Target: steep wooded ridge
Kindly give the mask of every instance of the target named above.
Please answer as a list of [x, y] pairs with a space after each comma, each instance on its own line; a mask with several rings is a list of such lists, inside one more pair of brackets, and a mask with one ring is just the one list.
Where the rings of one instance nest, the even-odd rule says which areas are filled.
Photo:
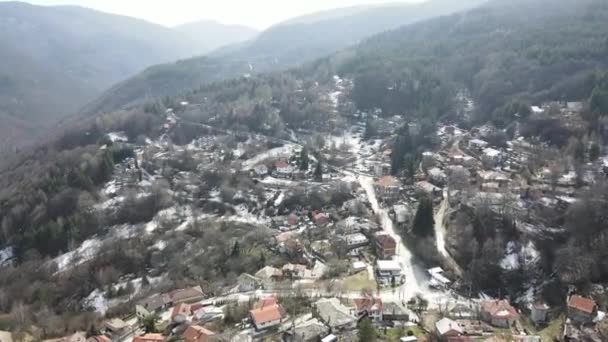
[[9, 146], [31, 138], [33, 131], [56, 122], [58, 118], [71, 114], [115, 83], [142, 70], [151, 65], [199, 55], [218, 47], [217, 42], [202, 45], [202, 37], [193, 38], [189, 35], [201, 29], [213, 29], [214, 39], [226, 38], [225, 45], [250, 38], [231, 31], [225, 36], [220, 24], [204, 27], [188, 26], [189, 34], [133, 18], [108, 14], [84, 8], [69, 6], [46, 7], [17, 2], [0, 2], [0, 84], [0, 146]]
[[216, 81], [242, 76], [246, 74], [259, 73], [281, 70], [326, 56], [355, 44], [370, 36], [408, 24], [471, 8], [486, 1], [484, 0], [450, 1], [444, 0], [431, 0], [420, 4], [392, 5], [346, 8], [300, 17], [275, 26], [263, 32], [255, 39], [250, 42], [236, 46], [220, 49], [209, 56], [180, 61], [172, 64], [155, 66], [134, 77], [115, 86], [83, 109], [85, 113], [107, 112], [140, 103], [148, 98], [176, 95], [193, 88]]
[[[133, 108], [88, 117], [76, 125], [66, 125], [61, 135], [45, 145], [17, 156], [17, 161], [0, 170], [0, 247], [14, 246], [17, 263], [12, 273], [15, 278], [0, 280], [0, 288], [9, 290], [11, 301], [19, 300], [33, 306], [44, 305], [64, 314], [73, 314], [81, 308], [73, 304], [94, 289], [78, 278], [71, 280], [69, 272], [61, 275], [65, 281], [57, 291], [38, 291], [39, 297], [25, 295], [22, 289], [33, 284], [41, 288], [57, 276], [25, 268], [32, 259], [56, 256], [118, 222], [91, 210], [99, 200], [99, 188], [111, 178], [116, 163], [133, 154], [133, 150], [108, 141], [107, 132], [123, 131], [131, 142], [145, 143], [146, 138], [155, 139], [163, 133], [176, 144], [186, 144], [205, 133], [203, 129], [175, 121], [172, 132], [161, 131], [167, 119], [167, 108], [173, 108], [181, 118], [211, 125], [284, 137], [289, 129], [326, 133], [336, 128], [343, 132], [354, 112], [380, 108], [382, 116], [403, 115], [405, 127], [396, 139], [395, 150], [403, 152], [396, 164], [405, 164], [406, 152], [419, 157], [421, 144], [413, 149], [400, 137], [410, 131], [407, 122], [418, 121], [421, 132], [435, 132], [435, 125], [441, 118], [458, 117], [453, 99], [459, 91], [468, 89], [478, 105], [475, 120], [481, 124], [491, 121], [503, 122], [505, 127], [517, 118], [518, 106], [508, 105], [513, 100], [524, 101], [561, 100], [588, 101], [588, 107], [600, 115], [608, 114], [608, 77], [596, 77], [598, 69], [608, 69], [608, 3], [604, 0], [495, 0], [469, 11], [419, 23], [375, 36], [352, 48], [292, 70], [223, 81], [195, 87], [182, 95], [155, 100]], [[606, 212], [603, 206], [585, 215], [595, 221], [585, 225], [584, 236], [576, 232], [577, 222], [569, 211], [565, 216], [566, 238], [546, 242], [549, 253], [573, 245], [572, 254], [558, 253], [557, 261], [547, 260], [547, 275], [565, 268], [583, 270], [593, 263], [592, 272], [566, 282], [607, 281], [608, 275], [605, 259], [607, 226], [604, 218], [591, 214]], [[162, 198], [152, 193], [121, 213], [120, 222], [144, 222], [162, 208]], [[338, 101], [331, 101], [337, 75], [354, 82], [353, 91], [342, 94]], [[151, 78], [142, 77], [139, 81], [144, 90]], [[148, 76], [162, 83], [163, 73]], [[161, 70], [174, 76], [170, 65]], [[566, 142], [574, 133], [566, 129]], [[579, 265], [577, 255], [586, 257]], [[183, 64], [185, 76], [189, 61]], [[182, 100], [193, 105], [180, 106]], [[95, 273], [86, 269], [85, 276]]]

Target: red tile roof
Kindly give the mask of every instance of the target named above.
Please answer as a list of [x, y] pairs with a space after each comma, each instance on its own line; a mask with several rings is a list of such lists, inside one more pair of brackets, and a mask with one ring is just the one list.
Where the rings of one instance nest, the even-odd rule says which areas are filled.
[[358, 312], [365, 311], [370, 311], [377, 310], [382, 311], [383, 309], [383, 303], [381, 299], [382, 298], [377, 298], [371, 297], [367, 296], [369, 297], [354, 298], [353, 301]]
[[258, 302], [255, 307], [256, 309], [263, 308], [269, 306], [273, 306], [278, 305], [277, 299], [275, 297], [271, 296], [269, 297], [261, 298]]
[[181, 303], [176, 305], [173, 309], [171, 317], [173, 320], [176, 316], [181, 315], [188, 316], [191, 314], [192, 310], [190, 305], [186, 303]]
[[205, 342], [209, 341], [210, 337], [214, 336], [215, 333], [203, 327], [196, 325], [190, 325], [185, 331], [182, 336], [185, 342]]
[[577, 295], [572, 295], [569, 300], [568, 303], [568, 307], [571, 308], [578, 310], [585, 313], [592, 314], [595, 310], [596, 306], [596, 302], [594, 300]]
[[273, 321], [277, 321], [281, 319], [281, 314], [280, 309], [278, 305], [273, 305], [269, 306], [266, 306], [262, 308], [256, 309], [250, 311], [251, 316], [256, 326], [265, 324]]
[[147, 335], [137, 336], [133, 338], [132, 342], [160, 342], [164, 341], [164, 337], [160, 334], [145, 334]]
[[275, 167], [278, 169], [281, 168], [285, 168], [289, 166], [289, 164], [283, 160], [280, 160], [275, 163]]
[[516, 319], [520, 316], [515, 309], [511, 306], [507, 300], [490, 300], [482, 302], [481, 307], [483, 312], [489, 313], [492, 317], [496, 318], [505, 319]]

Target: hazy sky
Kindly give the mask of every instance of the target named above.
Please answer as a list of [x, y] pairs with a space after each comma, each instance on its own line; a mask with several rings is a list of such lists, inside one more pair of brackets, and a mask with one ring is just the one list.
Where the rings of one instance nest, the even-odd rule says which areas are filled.
[[340, 7], [364, 4], [379, 4], [389, 2], [418, 2], [423, 0], [25, 0], [28, 2], [41, 5], [48, 5], [69, 4], [92, 8], [107, 12], [121, 14], [139, 18], [169, 26], [202, 19], [210, 19], [229, 24], [240, 24], [262, 29], [284, 20], [304, 14]]

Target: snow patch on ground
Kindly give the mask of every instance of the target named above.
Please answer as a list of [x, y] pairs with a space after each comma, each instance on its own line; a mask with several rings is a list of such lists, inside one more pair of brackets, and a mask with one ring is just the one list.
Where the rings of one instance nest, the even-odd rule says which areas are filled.
[[247, 170], [251, 169], [258, 164], [267, 159], [274, 158], [288, 158], [293, 154], [294, 146], [290, 145], [286, 145], [284, 146], [271, 149], [252, 158], [242, 163], [242, 169]]
[[228, 221], [245, 223], [261, 225], [267, 225], [271, 223], [270, 218], [250, 213], [246, 205], [239, 205], [234, 207], [236, 214], [232, 216], [224, 216], [223, 219], [224, 221]]
[[126, 134], [123, 132], [112, 132], [107, 134], [109, 138], [112, 142], [128, 142], [128, 138]]
[[[129, 282], [133, 285], [133, 293], [123, 297], [110, 299], [106, 298], [106, 292], [100, 289], [96, 289], [89, 294], [84, 300], [84, 305], [94, 308], [95, 312], [104, 315], [110, 307], [129, 301], [131, 297], [137, 295], [142, 289], [142, 277], [134, 279], [120, 282], [111, 286], [115, 292], [121, 288], [125, 288]], [[155, 278], [149, 278], [150, 285], [153, 285], [161, 281], [164, 277], [160, 276]]]
[[13, 258], [14, 258], [14, 248], [11, 246], [9, 246], [1, 250], [0, 251], [0, 265], [2, 265]]
[[[500, 264], [503, 269], [508, 270], [515, 270], [520, 268], [523, 266], [527, 266], [532, 265], [538, 261], [540, 255], [533, 242], [529, 241], [527, 244], [519, 246], [516, 242], [510, 242], [507, 244], [506, 253]], [[524, 265], [520, 264], [523, 260]]]
[[72, 267], [80, 264], [91, 259], [96, 255], [100, 248], [102, 242], [98, 239], [95, 238], [84, 241], [79, 248], [73, 251], [65, 253], [57, 257], [53, 260], [56, 264], [58, 268], [58, 272], [62, 272]]
[[276, 207], [280, 206], [283, 201], [285, 197], [285, 195], [282, 191], [279, 196], [277, 198], [274, 203], [275, 208]]

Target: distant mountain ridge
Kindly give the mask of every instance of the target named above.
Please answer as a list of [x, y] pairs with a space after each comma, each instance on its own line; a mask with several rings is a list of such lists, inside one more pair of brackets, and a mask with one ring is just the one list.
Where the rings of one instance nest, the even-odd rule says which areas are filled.
[[472, 8], [487, 0], [431, 0], [423, 3], [350, 7], [317, 13], [297, 18], [278, 24], [259, 34], [254, 40], [234, 46], [225, 47], [204, 57], [184, 60], [171, 64], [153, 66], [140, 74], [113, 87], [100, 97], [85, 107], [81, 112], [88, 114], [111, 111], [137, 104], [148, 98], [175, 95], [201, 85], [220, 80], [238, 77], [252, 73], [256, 73], [281, 70], [320, 58], [349, 47], [372, 35], [431, 18], [450, 14]]
[[[0, 124], [3, 132], [10, 132], [10, 140], [0, 139], [0, 148], [31, 141], [38, 131], [54, 123], [60, 118], [72, 113], [98, 96], [101, 92], [117, 82], [141, 71], [148, 66], [203, 54], [218, 47], [218, 42], [223, 36], [222, 25], [215, 23], [207, 28], [213, 31], [214, 41], [203, 45], [204, 36], [195, 39], [182, 32], [138, 19], [106, 13], [75, 6], [37, 6], [19, 2], [0, 2]], [[240, 33], [230, 26], [228, 36], [237, 38]], [[224, 43], [229, 44], [239, 41], [231, 39]]]
[[229, 25], [210, 20], [202, 20], [184, 24], [173, 27], [173, 30], [181, 33], [188, 38], [194, 43], [199, 45], [205, 52], [209, 52], [224, 46], [247, 41], [254, 38], [260, 32], [253, 28], [241, 25]]

